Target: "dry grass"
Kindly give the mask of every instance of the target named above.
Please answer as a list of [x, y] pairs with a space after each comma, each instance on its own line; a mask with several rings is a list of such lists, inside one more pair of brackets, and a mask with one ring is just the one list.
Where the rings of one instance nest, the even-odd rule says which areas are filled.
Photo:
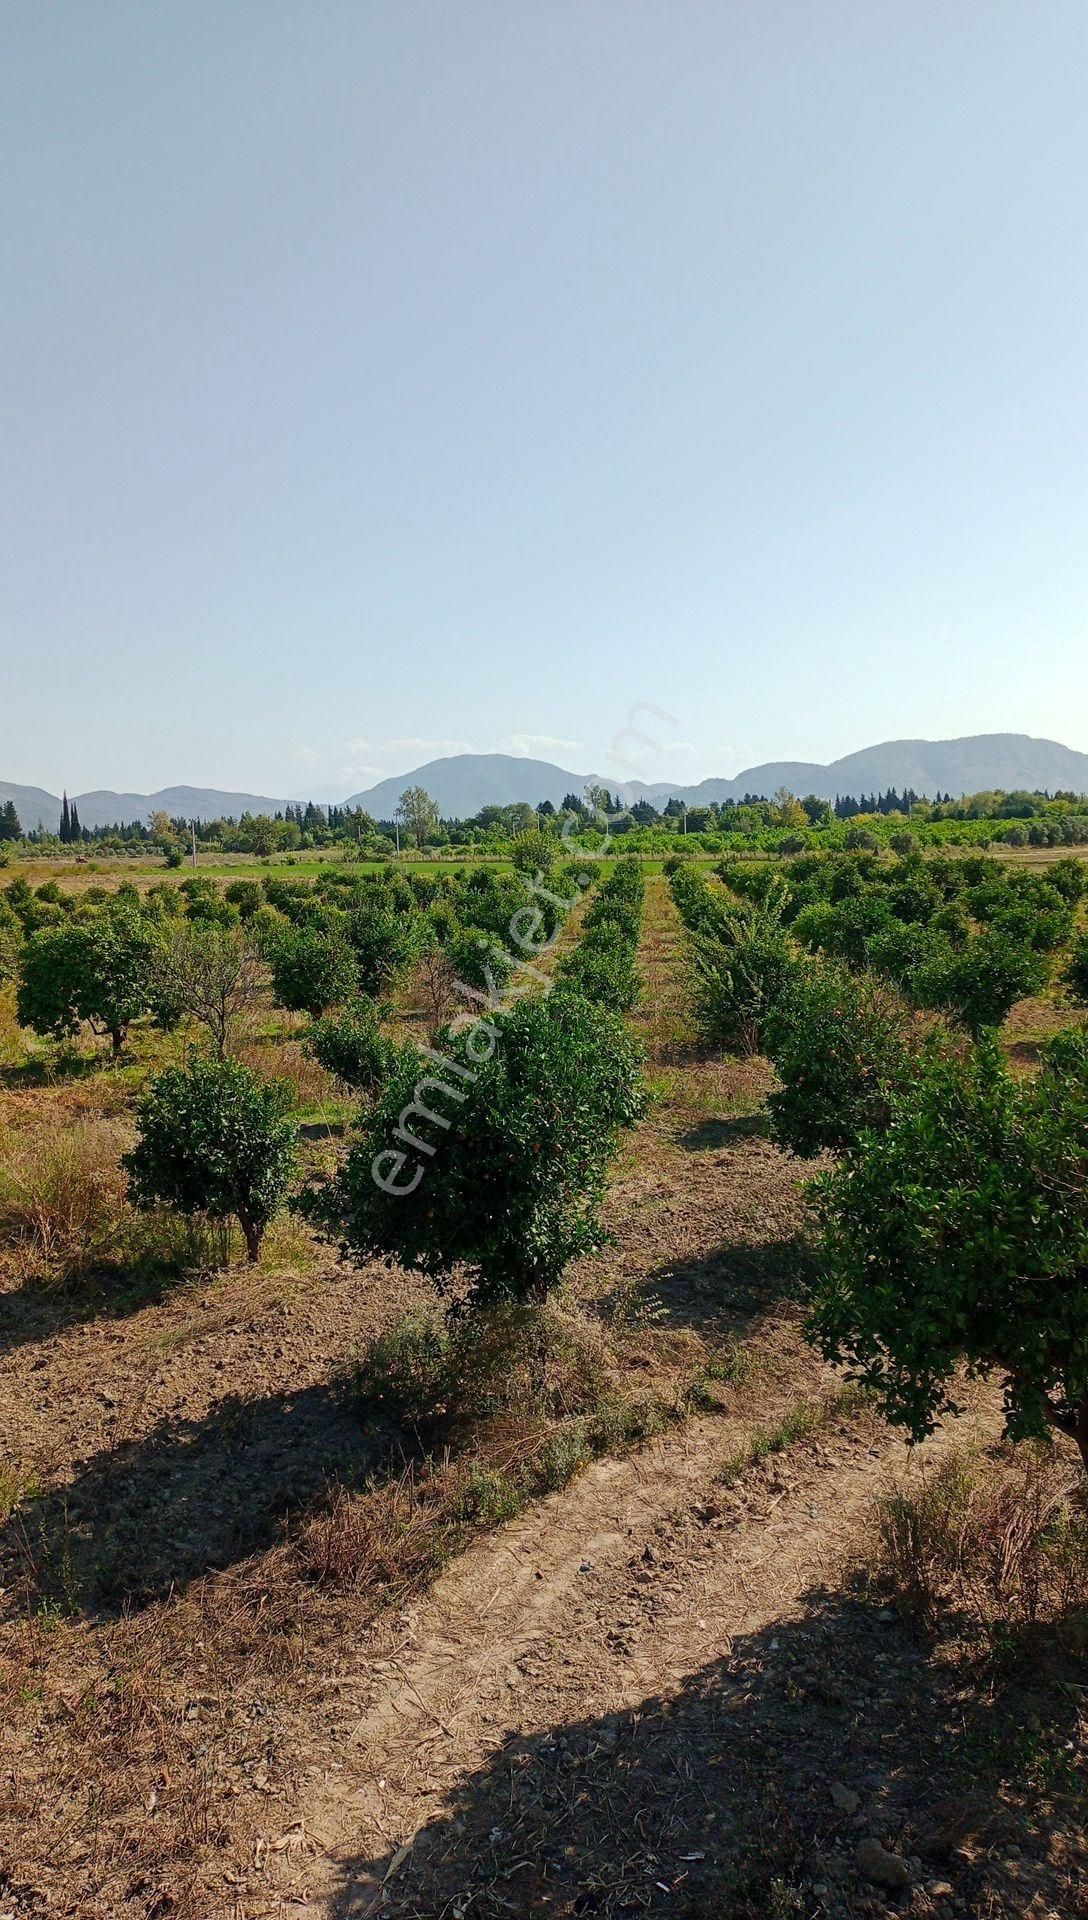
[[344, 1095], [342, 1085], [305, 1051], [299, 1039], [289, 1032], [279, 1039], [263, 1033], [251, 1034], [232, 1047], [232, 1056], [264, 1077], [285, 1079], [291, 1088], [294, 1106], [301, 1112], [320, 1112], [325, 1109], [338, 1114], [343, 1104]]
[[120, 1122], [99, 1118], [81, 1118], [62, 1131], [45, 1122], [6, 1129], [0, 1136], [0, 1256], [14, 1274], [60, 1280], [88, 1272], [122, 1257], [133, 1216], [127, 1201], [121, 1154], [131, 1142], [130, 1133]]
[[1005, 1446], [989, 1459], [958, 1450], [943, 1460], [919, 1487], [899, 1486], [883, 1499], [878, 1512], [879, 1564], [911, 1616], [928, 1632], [950, 1623], [975, 1625], [991, 1638], [1047, 1625], [1084, 1643], [1088, 1617], [1088, 1518], [1070, 1500], [1082, 1479], [1066, 1457], [1046, 1445]]
[[685, 1416], [685, 1404], [652, 1397], [636, 1400], [616, 1394], [598, 1367], [598, 1335], [590, 1324], [576, 1329], [569, 1316], [550, 1326], [548, 1379], [543, 1391], [534, 1391], [533, 1362], [536, 1335], [523, 1314], [503, 1316], [444, 1341], [434, 1326], [414, 1317], [377, 1343], [360, 1378], [383, 1393], [386, 1407], [399, 1391], [410, 1423], [415, 1421], [423, 1382], [439, 1399], [427, 1422], [429, 1451], [360, 1493], [338, 1489], [325, 1512], [313, 1518], [297, 1536], [292, 1549], [304, 1579], [364, 1587], [376, 1606], [399, 1603], [420, 1590], [474, 1535], [514, 1516], [532, 1500], [564, 1487], [596, 1459], [639, 1444]]

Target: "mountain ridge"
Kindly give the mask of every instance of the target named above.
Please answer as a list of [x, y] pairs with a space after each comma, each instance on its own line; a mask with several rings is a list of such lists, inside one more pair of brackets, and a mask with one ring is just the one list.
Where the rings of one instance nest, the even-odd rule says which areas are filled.
[[[579, 792], [587, 781], [620, 791], [631, 803], [643, 797], [656, 802], [673, 796], [692, 805], [741, 798], [746, 793], [772, 794], [780, 786], [829, 800], [843, 794], [910, 788], [920, 795], [1026, 789], [1088, 791], [1088, 756], [1054, 741], [1004, 732], [935, 741], [912, 739], [882, 742], [827, 763], [782, 760], [756, 764], [729, 778], [711, 777], [690, 785], [679, 781], [618, 781], [610, 774], [575, 774], [548, 763], [503, 755], [464, 754], [433, 761], [353, 795], [348, 803], [387, 818], [407, 785], [424, 785], [447, 817], [476, 812], [483, 805], [550, 799], [557, 806], [567, 791]], [[462, 798], [471, 781], [475, 804]]]
[[[827, 763], [783, 760], [759, 763], [730, 778], [710, 777], [694, 784], [677, 781], [617, 781], [614, 775], [577, 773], [545, 761], [500, 754], [465, 754], [441, 758], [355, 794], [342, 804], [362, 807], [379, 818], [390, 818], [402, 792], [409, 786], [423, 785], [437, 802], [444, 817], [468, 817], [484, 806], [551, 800], [557, 807], [567, 792], [580, 793], [588, 782], [619, 791], [631, 803], [643, 797], [657, 803], [672, 796], [691, 805], [742, 798], [745, 793], [772, 794], [779, 786], [832, 801], [838, 795], [911, 788], [923, 797], [946, 791], [954, 796], [996, 789], [1088, 792], [1088, 756], [1049, 739], [1004, 732], [943, 740], [905, 739], [879, 743]], [[72, 795], [82, 824], [92, 828], [146, 817], [153, 810], [203, 819], [281, 810], [288, 802], [283, 798], [180, 784], [145, 794], [100, 789]], [[62, 799], [43, 788], [0, 781], [0, 804], [12, 799], [24, 829], [58, 830]]]

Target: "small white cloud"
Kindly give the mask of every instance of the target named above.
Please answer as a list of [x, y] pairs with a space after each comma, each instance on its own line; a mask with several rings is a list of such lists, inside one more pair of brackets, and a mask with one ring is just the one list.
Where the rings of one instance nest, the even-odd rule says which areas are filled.
[[293, 751], [293, 758], [304, 765], [309, 766], [317, 764], [321, 757], [316, 749], [308, 745], [299, 745]]
[[753, 764], [756, 759], [757, 749], [749, 743], [721, 745], [714, 750], [715, 771], [726, 777], [734, 777], [736, 773]]
[[516, 733], [508, 736], [500, 750], [518, 757], [536, 757], [558, 752], [572, 752], [584, 750], [584, 742], [541, 734]]
[[471, 742], [445, 738], [418, 737], [391, 737], [383, 739], [357, 738], [346, 741], [343, 751], [350, 756], [364, 754], [379, 765], [408, 757], [409, 763], [422, 757], [435, 758], [473, 751]]
[[685, 741], [678, 741], [663, 744], [660, 749], [662, 753], [682, 756], [687, 758], [698, 757], [701, 750], [693, 743]]
[[354, 784], [356, 788], [411, 771], [424, 762], [449, 756], [473, 751], [471, 743], [460, 739], [418, 737], [354, 738], [343, 743], [339, 777]]

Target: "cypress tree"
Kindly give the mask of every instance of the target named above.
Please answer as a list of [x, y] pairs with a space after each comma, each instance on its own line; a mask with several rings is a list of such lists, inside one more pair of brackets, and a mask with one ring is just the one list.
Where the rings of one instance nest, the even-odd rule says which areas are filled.
[[61, 819], [59, 833], [59, 837], [62, 844], [68, 844], [71, 839], [71, 819], [68, 798], [65, 790], [63, 795]]

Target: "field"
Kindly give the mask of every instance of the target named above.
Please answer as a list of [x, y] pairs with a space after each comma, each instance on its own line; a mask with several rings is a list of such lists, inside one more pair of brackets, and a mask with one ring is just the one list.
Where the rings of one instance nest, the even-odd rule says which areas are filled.
[[[115, 1061], [87, 1031], [59, 1042], [18, 1026], [13, 982], [0, 989], [0, 1648], [6, 1794], [0, 1813], [0, 1914], [119, 1920], [666, 1914], [695, 1918], [1088, 1914], [1085, 1802], [1088, 1552], [1076, 1520], [1080, 1465], [1073, 1443], [1004, 1442], [1001, 1376], [957, 1379], [959, 1411], [918, 1446], [805, 1333], [817, 1260], [809, 1186], [847, 1147], [789, 1152], [775, 1100], [788, 1075], [760, 1045], [710, 1044], [692, 975], [692, 933], [741, 902], [704, 862], [688, 885], [646, 861], [645, 906], [632, 882], [632, 991], [622, 945], [580, 980], [609, 1003], [644, 1053], [647, 1096], [610, 1161], [602, 1214], [610, 1238], [573, 1258], [544, 1310], [549, 1360], [542, 1390], [520, 1305], [450, 1320], [430, 1281], [395, 1261], [351, 1256], [307, 1216], [280, 1210], [250, 1266], [237, 1228], [130, 1204], [119, 1162], [136, 1138], [137, 1102], [165, 1066], [184, 1067], [199, 1028], [134, 1018]], [[241, 1017], [230, 1051], [263, 1078], [284, 1077], [300, 1138], [293, 1190], [341, 1164], [359, 1096], [309, 1051], [310, 1012], [284, 1010], [266, 986]], [[1001, 1045], [1019, 1083], [1033, 1084], [1048, 1039], [1078, 1021], [1059, 970], [1085, 923], [1081, 898], [1055, 933], [1049, 978], [1001, 1012]], [[391, 982], [383, 1025], [396, 1044], [426, 1040], [449, 1009], [424, 949]], [[608, 862], [538, 961], [549, 984], [593, 953], [595, 904], [618, 870]], [[73, 893], [123, 877], [146, 889], [164, 878], [160, 862], [18, 868]], [[313, 880], [330, 863], [237, 860], [197, 870], [207, 879]], [[835, 965], [842, 924], [789, 922], [815, 968]], [[919, 1026], [950, 1004], [918, 990], [904, 1017]], [[1025, 850], [1016, 868], [1042, 872], [1058, 850]]]

